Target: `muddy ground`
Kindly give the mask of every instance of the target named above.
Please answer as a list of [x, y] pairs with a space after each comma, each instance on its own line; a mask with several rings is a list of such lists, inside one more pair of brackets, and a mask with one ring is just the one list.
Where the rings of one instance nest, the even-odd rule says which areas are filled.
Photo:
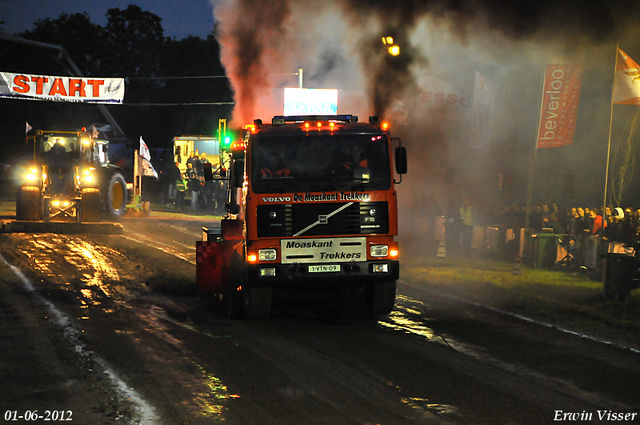
[[24, 417], [14, 423], [49, 423], [44, 420], [26, 421], [25, 411], [71, 412], [74, 423], [91, 424], [123, 423], [174, 424], [377, 424], [551, 424], [558, 413], [583, 413], [582, 423], [608, 423], [598, 420], [598, 411], [613, 411], [629, 418], [619, 423], [640, 423], [640, 353], [610, 346], [434, 294], [414, 282], [402, 281], [398, 286], [398, 304], [390, 316], [366, 320], [362, 301], [354, 299], [338, 308], [326, 303], [280, 303], [272, 316], [264, 321], [227, 320], [214, 302], [195, 293], [195, 241], [200, 239], [201, 227], [212, 222], [197, 216], [167, 214], [123, 221], [124, 233], [117, 235], [0, 234], [0, 253], [5, 260], [0, 267], [0, 413]]

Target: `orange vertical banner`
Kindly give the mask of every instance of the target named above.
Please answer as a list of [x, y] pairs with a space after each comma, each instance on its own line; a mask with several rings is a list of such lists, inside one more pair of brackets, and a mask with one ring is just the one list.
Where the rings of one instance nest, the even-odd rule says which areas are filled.
[[546, 67], [540, 119], [538, 133], [537, 148], [553, 148], [572, 144], [575, 130], [583, 69], [581, 65], [567, 64], [547, 64]]

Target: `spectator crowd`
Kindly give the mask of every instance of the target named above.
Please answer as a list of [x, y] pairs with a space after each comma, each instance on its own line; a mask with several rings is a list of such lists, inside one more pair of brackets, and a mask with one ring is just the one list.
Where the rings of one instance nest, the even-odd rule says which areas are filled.
[[[562, 209], [556, 202], [548, 204], [540, 203], [533, 204], [529, 213], [529, 220], [528, 227], [534, 231], [540, 231], [544, 228], [552, 229], [553, 233], [573, 236], [590, 235], [597, 235], [610, 241], [620, 242], [630, 247], [634, 243], [640, 222], [640, 209], [607, 206], [602, 215], [601, 208], [593, 206], [589, 207], [575, 206]], [[476, 218], [480, 222], [505, 228], [519, 228], [526, 227], [527, 213], [526, 206], [509, 205], [495, 208], [486, 215], [479, 213]]]

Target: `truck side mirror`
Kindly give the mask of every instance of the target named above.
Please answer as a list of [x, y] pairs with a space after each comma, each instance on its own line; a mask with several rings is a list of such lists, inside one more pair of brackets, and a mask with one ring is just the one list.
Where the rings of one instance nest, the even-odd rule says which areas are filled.
[[396, 172], [401, 175], [407, 173], [407, 159], [406, 148], [401, 146], [397, 146], [395, 150], [395, 162]]
[[213, 177], [212, 164], [207, 162], [203, 164], [204, 166], [203, 172], [205, 181], [212, 181], [213, 179]]
[[242, 187], [244, 183], [244, 161], [236, 160], [235, 159], [233, 168], [232, 183], [233, 187]]

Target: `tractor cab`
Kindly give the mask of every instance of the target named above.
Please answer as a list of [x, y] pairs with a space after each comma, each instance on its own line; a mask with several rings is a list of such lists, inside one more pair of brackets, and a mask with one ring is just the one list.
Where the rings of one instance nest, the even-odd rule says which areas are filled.
[[43, 167], [43, 184], [45, 192], [52, 195], [69, 196], [73, 196], [76, 190], [76, 180], [82, 160], [83, 142], [82, 133], [49, 133], [39, 132], [36, 135], [36, 152], [40, 153], [42, 158], [41, 162]]

